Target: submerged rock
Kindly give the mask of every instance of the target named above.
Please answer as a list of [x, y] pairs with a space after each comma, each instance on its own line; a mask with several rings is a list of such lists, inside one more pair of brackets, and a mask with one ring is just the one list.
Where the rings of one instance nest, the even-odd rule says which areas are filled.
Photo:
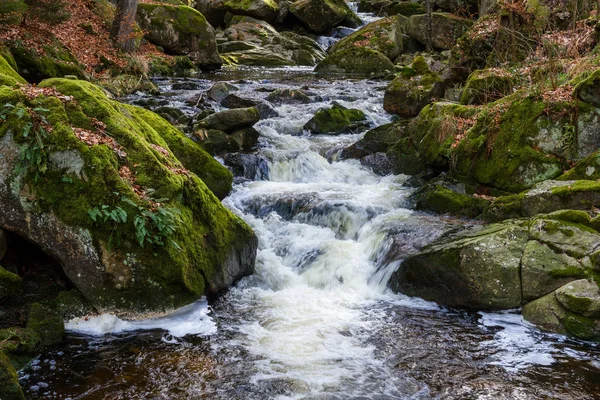
[[186, 55], [195, 62], [200, 68], [210, 70], [220, 68], [222, 62], [217, 50], [216, 36], [213, 28], [201, 13], [194, 9], [186, 6], [177, 6], [158, 4], [140, 3], [138, 6], [136, 19], [141, 28], [145, 33], [147, 40], [164, 48], [168, 53], [178, 55]]

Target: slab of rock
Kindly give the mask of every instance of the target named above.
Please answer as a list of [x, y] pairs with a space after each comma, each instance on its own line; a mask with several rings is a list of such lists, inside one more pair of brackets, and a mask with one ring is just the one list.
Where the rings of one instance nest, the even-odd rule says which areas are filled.
[[600, 289], [596, 283], [587, 279], [581, 279], [567, 284], [556, 290], [556, 298], [565, 308], [569, 310], [587, 317], [600, 318]]
[[254, 107], [244, 108], [226, 110], [212, 114], [200, 122], [199, 124], [208, 129], [220, 130], [229, 133], [244, 128], [252, 127], [257, 122], [260, 120], [260, 115], [258, 110]]

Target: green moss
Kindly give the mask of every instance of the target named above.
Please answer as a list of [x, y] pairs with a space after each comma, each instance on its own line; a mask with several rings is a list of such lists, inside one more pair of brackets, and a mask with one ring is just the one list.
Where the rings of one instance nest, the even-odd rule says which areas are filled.
[[21, 285], [21, 280], [18, 275], [15, 274], [8, 271], [1, 266], [0, 267], [0, 299], [11, 295], [18, 291]]
[[[248, 226], [226, 209], [198, 176], [202, 176], [222, 198], [231, 188], [232, 175], [202, 149], [163, 119], [147, 110], [109, 100], [100, 88], [88, 82], [78, 80], [53, 79], [41, 82], [40, 87], [51, 87], [68, 96], [73, 96], [74, 101], [62, 101], [56, 98], [42, 96], [28, 101], [19, 91], [0, 89], [0, 98], [21, 99], [29, 108], [42, 107], [49, 109], [48, 118], [53, 128], [45, 143], [50, 158], [59, 157], [62, 163], [50, 166], [36, 184], [31, 173], [25, 176], [21, 184], [28, 187], [38, 212], [51, 212], [67, 225], [87, 229], [92, 237], [94, 247], [114, 265], [119, 266], [136, 279], [100, 282], [86, 296], [94, 306], [134, 310], [167, 309], [189, 303], [212, 288], [208, 286], [218, 274], [232, 252], [253, 240], [254, 235]], [[138, 246], [134, 217], [141, 214], [138, 208], [151, 209], [148, 197], [140, 196], [140, 188], [156, 199], [161, 199], [162, 206], [177, 210], [180, 217], [174, 224], [174, 231], [163, 246]], [[102, 206], [123, 208], [127, 215], [126, 223], [93, 223], [88, 211]], [[116, 144], [87, 144], [76, 137], [73, 127], [97, 133], [98, 120], [105, 124], [99, 137], [112, 138]], [[16, 141], [19, 137], [18, 120], [14, 117], [0, 127], [0, 135], [11, 132]], [[118, 172], [127, 166], [135, 179], [135, 186]], [[124, 197], [137, 206], [123, 202]]]
[[314, 117], [308, 121], [304, 128], [316, 134], [327, 133], [339, 134], [345, 132], [351, 131], [361, 125], [360, 122], [365, 121], [366, 117], [363, 111], [356, 109], [348, 109], [336, 103], [331, 108], [318, 110]]
[[1, 54], [0, 56], [0, 85], [5, 85], [14, 87], [20, 84], [25, 84], [27, 83], [13, 68], [6, 60]]
[[92, 313], [93, 309], [85, 298], [81, 294], [78, 290], [74, 289], [69, 291], [61, 291], [55, 299], [56, 310], [62, 320], [68, 320], [74, 318], [83, 316]]
[[416, 73], [418, 75], [425, 75], [431, 73], [430, 69], [424, 57], [422, 56], [418, 56], [416, 57], [415, 57], [412, 63], [412, 68]]
[[43, 46], [43, 55], [34, 49], [26, 47], [23, 43], [16, 41], [8, 44], [18, 67], [18, 73], [31, 82], [38, 82], [46, 78], [59, 77], [63, 77], [67, 75], [73, 75], [86, 80], [86, 74], [83, 67], [76, 59], [68, 49], [61, 44], [58, 40], [54, 40], [51, 44]]
[[433, 211], [439, 213], [448, 213], [456, 215], [471, 217], [475, 217], [482, 213], [482, 212], [489, 203], [489, 201], [480, 198], [476, 198], [472, 196], [455, 192], [441, 185], [433, 184], [425, 187], [415, 194], [416, 205], [417, 209]]
[[36, 334], [40, 339], [40, 343], [44, 348], [60, 342], [64, 334], [64, 326], [62, 318], [57, 314], [55, 310], [37, 303], [33, 303], [30, 310], [27, 325], [27, 329]]
[[371, 23], [334, 44], [329, 50], [329, 55], [338, 51], [350, 49], [354, 47], [367, 47], [373, 50], [377, 50], [392, 60], [396, 58], [402, 50], [402, 45], [396, 40], [400, 35], [401, 26], [397, 17], [389, 17]]
[[329, 55], [315, 67], [315, 72], [323, 74], [343, 74], [359, 76], [382, 77], [395, 70], [393, 63], [385, 55], [378, 51], [363, 47], [355, 47], [341, 50]]
[[597, 338], [599, 336], [593, 319], [588, 317], [585, 317], [581, 315], [569, 312], [568, 311], [567, 316], [563, 322], [565, 328], [569, 334], [574, 336], [578, 338], [588, 340]]
[[581, 278], [585, 277], [585, 272], [580, 267], [576, 266], [571, 266], [563, 268], [556, 268], [547, 272], [550, 276], [559, 278], [560, 277], [566, 277]]
[[460, 100], [460, 104], [484, 104], [498, 99], [511, 93], [512, 87], [512, 78], [509, 73], [503, 70], [494, 69], [492, 70], [478, 70], [473, 72], [468, 78]]
[[18, 377], [15, 369], [6, 355], [0, 351], [0, 397], [4, 400], [25, 400], [23, 392], [19, 384]]

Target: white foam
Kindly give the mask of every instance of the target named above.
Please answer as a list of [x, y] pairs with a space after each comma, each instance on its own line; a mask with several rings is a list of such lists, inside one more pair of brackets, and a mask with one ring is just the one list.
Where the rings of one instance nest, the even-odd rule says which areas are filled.
[[217, 332], [217, 328], [215, 323], [209, 315], [207, 300], [203, 299], [183, 307], [166, 316], [160, 318], [137, 321], [126, 321], [112, 314], [102, 314], [98, 316], [77, 318], [71, 320], [65, 323], [65, 329], [72, 332], [95, 336], [100, 336], [108, 334], [115, 334], [139, 330], [145, 330], [162, 329], [168, 331], [169, 334], [175, 337], [182, 337], [188, 335], [210, 335]]

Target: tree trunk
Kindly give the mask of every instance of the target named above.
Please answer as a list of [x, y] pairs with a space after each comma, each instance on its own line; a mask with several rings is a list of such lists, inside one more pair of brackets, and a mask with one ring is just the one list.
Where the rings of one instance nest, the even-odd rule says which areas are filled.
[[136, 40], [134, 33], [135, 27], [135, 21], [138, 3], [138, 0], [118, 0], [117, 11], [112, 28], [111, 35], [117, 46], [126, 52], [131, 52], [135, 50], [136, 46], [135, 44]]
[[427, 21], [427, 26], [426, 49], [427, 51], [431, 51], [433, 50], [432, 41], [433, 32], [432, 19], [432, 9], [431, 0], [425, 0], [426, 9]]

